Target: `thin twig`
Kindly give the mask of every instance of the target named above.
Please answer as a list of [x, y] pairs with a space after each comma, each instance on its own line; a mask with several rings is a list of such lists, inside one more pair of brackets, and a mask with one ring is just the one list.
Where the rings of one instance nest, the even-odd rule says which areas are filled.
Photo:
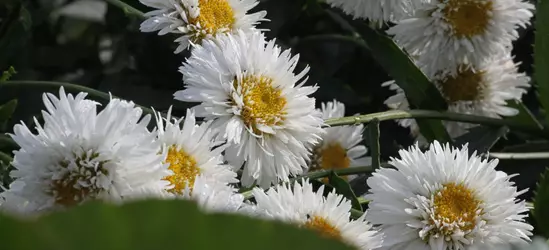
[[513, 160], [525, 160], [544, 159], [549, 159], [549, 152], [536, 152], [520, 153], [502, 152], [498, 152], [496, 153], [489, 153], [489, 156], [492, 157], [500, 159]]

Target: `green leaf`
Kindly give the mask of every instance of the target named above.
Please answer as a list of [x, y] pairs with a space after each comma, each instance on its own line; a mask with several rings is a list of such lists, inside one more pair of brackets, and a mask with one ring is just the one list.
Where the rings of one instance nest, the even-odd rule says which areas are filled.
[[[356, 22], [355, 27], [369, 48], [372, 55], [377, 61], [405, 92], [410, 104], [415, 108], [441, 111], [446, 110], [447, 106], [445, 101], [437, 89], [407, 55], [388, 37], [371, 28], [364, 24]], [[444, 142], [450, 142], [451, 140], [441, 121], [437, 120], [417, 120], [422, 134], [429, 140], [438, 140]]]
[[9, 12], [5, 19], [3, 19], [0, 28], [0, 55], [0, 68], [3, 69], [8, 68], [9, 65], [15, 65], [24, 58], [23, 53], [26, 53], [28, 49], [27, 42], [32, 33], [31, 31], [32, 23], [30, 14], [20, 2], [9, 8]]
[[4, 150], [5, 151], [7, 149], [11, 150], [15, 150], [19, 148], [19, 145], [8, 136], [3, 134], [0, 134], [0, 150]]
[[17, 73], [13, 66], [11, 66], [7, 69], [9, 70], [4, 71], [0, 77], [0, 82], [3, 82], [9, 80], [13, 75]]
[[455, 139], [454, 146], [460, 147], [467, 143], [468, 143], [469, 153], [471, 154], [476, 151], [478, 155], [479, 154], [483, 154], [488, 152], [497, 142], [503, 136], [510, 130], [506, 127], [501, 127], [497, 128], [491, 127], [479, 126], [471, 129], [465, 134]]
[[[549, 110], [549, 0], [540, 0], [538, 2], [535, 28], [536, 32], [534, 50], [534, 70], [535, 68], [534, 76], [538, 91], [538, 99], [545, 111]], [[545, 115], [548, 122], [549, 122], [549, 116]]]
[[362, 211], [362, 208], [356, 196], [351, 187], [347, 181], [340, 177], [334, 172], [332, 171], [329, 177], [329, 184], [334, 187], [337, 193], [342, 195], [346, 198], [350, 200], [352, 204], [352, 208], [356, 209], [357, 210]]
[[516, 101], [511, 101], [508, 105], [508, 107], [516, 109], [519, 111], [519, 114], [515, 116], [507, 117], [505, 119], [513, 121], [524, 124], [525, 126], [529, 126], [536, 127], [542, 129], [543, 129], [543, 125], [538, 121], [532, 113], [522, 102]]
[[534, 203], [534, 209], [533, 214], [536, 222], [537, 228], [540, 232], [542, 232], [545, 237], [549, 237], [549, 176], [549, 167], [542, 176], [540, 180], [537, 185], [537, 188], [535, 192]]
[[18, 250], [26, 249], [91, 250], [139, 250], [162, 249], [232, 249], [249, 250], [264, 249], [268, 250], [291, 249], [352, 249], [337, 241], [321, 237], [314, 232], [273, 221], [263, 221], [238, 215], [214, 214], [204, 214], [192, 202], [179, 200], [165, 201], [151, 201], [133, 202], [122, 206], [102, 204], [95, 202], [74, 208], [68, 211], [55, 213], [41, 218], [35, 221], [21, 221], [4, 216], [0, 217], [0, 241], [3, 249]]
[[0, 106], [0, 128], [4, 127], [7, 122], [11, 117], [15, 110], [18, 102], [17, 99], [14, 99]]

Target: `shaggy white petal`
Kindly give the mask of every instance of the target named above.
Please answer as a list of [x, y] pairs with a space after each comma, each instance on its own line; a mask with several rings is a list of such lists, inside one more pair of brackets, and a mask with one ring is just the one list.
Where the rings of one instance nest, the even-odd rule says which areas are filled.
[[380, 23], [381, 24], [387, 22], [395, 22], [412, 15], [418, 0], [411, 1], [407, 0], [327, 0], [326, 2], [333, 7], [339, 8], [356, 19], [365, 19]]

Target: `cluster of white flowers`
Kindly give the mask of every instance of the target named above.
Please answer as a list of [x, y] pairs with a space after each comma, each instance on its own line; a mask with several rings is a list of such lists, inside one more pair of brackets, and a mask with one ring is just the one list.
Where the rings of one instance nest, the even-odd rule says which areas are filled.
[[[184, 199], [195, 201], [203, 210], [241, 213], [264, 219], [279, 220], [317, 231], [320, 235], [339, 240], [358, 249], [464, 249], [502, 243], [527, 243], [533, 227], [525, 222], [528, 208], [508, 175], [495, 169], [498, 160], [487, 161], [468, 153], [467, 148], [458, 149], [434, 142], [425, 153], [416, 146], [400, 152], [400, 157], [388, 162], [395, 167], [378, 169], [366, 182], [370, 190], [363, 198], [369, 200], [368, 211], [358, 218], [351, 217], [351, 201], [334, 191], [324, 196], [324, 186], [315, 191], [308, 178], [300, 179], [290, 184], [289, 179], [313, 171], [365, 166], [371, 163], [363, 144], [363, 125], [324, 128], [325, 120], [345, 116], [345, 105], [334, 100], [315, 109], [315, 99], [310, 96], [319, 87], [306, 85], [308, 67], [295, 73], [299, 57], [269, 41], [253, 26], [264, 19], [266, 12], [246, 13], [259, 2], [252, 0], [141, 0], [144, 4], [159, 9], [146, 14], [150, 17], [141, 26], [142, 30], [182, 34], [177, 52], [191, 47], [191, 54], [181, 66], [184, 88], [173, 95], [177, 100], [198, 103], [182, 118], [173, 117], [171, 107], [166, 114], [155, 113], [156, 123], [154, 129], [149, 129], [150, 115], [142, 116], [143, 110], [132, 103], [113, 98], [98, 112], [99, 103], [86, 99], [85, 92], [74, 96], [60, 89], [59, 96], [44, 94], [43, 124], [35, 120], [36, 131], [32, 132], [25, 123], [16, 125], [11, 136], [21, 148], [15, 152], [11, 176], [16, 180], [0, 196], [0, 208], [9, 213], [28, 216], [71, 207], [93, 199], [116, 203], [145, 198]], [[517, 111], [504, 107], [507, 99], [520, 99], [529, 78], [517, 73], [508, 51], [511, 39], [516, 38], [515, 26], [525, 24], [530, 16], [531, 5], [515, 0], [346, 0], [327, 0], [333, 5], [356, 17], [381, 22], [399, 22], [390, 31], [398, 42], [418, 58], [454, 111], [495, 117], [513, 115]], [[397, 108], [408, 108], [403, 91], [393, 84], [386, 83], [399, 94], [387, 102]], [[238, 186], [251, 187], [255, 202], [244, 202], [244, 196], [236, 191]], [[497, 48], [507, 51], [500, 57], [490, 57], [496, 53]], [[203, 123], [197, 123], [195, 116], [204, 118]], [[451, 62], [443, 64], [429, 64], [434, 61]], [[445, 67], [433, 70], [433, 65]]]

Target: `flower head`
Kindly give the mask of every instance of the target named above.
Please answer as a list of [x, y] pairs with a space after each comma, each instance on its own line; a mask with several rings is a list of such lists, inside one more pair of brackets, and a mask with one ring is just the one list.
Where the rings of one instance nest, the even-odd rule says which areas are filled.
[[266, 12], [262, 11], [251, 14], [247, 13], [258, 4], [258, 0], [139, 0], [144, 4], [157, 10], [146, 13], [149, 18], [142, 23], [140, 29], [144, 32], [151, 32], [158, 31], [159, 35], [164, 35], [168, 33], [175, 33], [182, 36], [175, 40], [180, 44], [174, 53], [179, 53], [188, 47], [190, 43], [195, 43], [199, 44], [205, 39], [211, 39], [218, 34], [233, 32], [239, 30], [250, 31], [261, 21], [265, 21]]
[[306, 162], [309, 158], [308, 146], [317, 142], [321, 133], [323, 121], [320, 114], [315, 108], [315, 100], [308, 96], [316, 91], [317, 87], [303, 86], [308, 68], [296, 75], [293, 73], [299, 57], [292, 57], [289, 50], [283, 51], [272, 41], [266, 42], [263, 35], [259, 33], [248, 34], [240, 32], [236, 35], [220, 35], [216, 41], [209, 41], [193, 49], [191, 56], [181, 69], [186, 89], [174, 93], [177, 100], [201, 103], [195, 109], [197, 115], [212, 121], [212, 128], [219, 132], [219, 137], [228, 140], [229, 145], [225, 152], [226, 159], [235, 167], [240, 167], [244, 164], [242, 184], [249, 187], [255, 181], [264, 188], [280, 180], [288, 180], [288, 176], [301, 174], [307, 166]]
[[76, 205], [89, 200], [98, 199], [112, 201], [117, 201], [131, 195], [136, 190], [142, 188], [160, 189], [167, 184], [160, 179], [169, 172], [162, 162], [163, 155], [159, 153], [160, 145], [155, 139], [155, 135], [146, 129], [150, 119], [149, 114], [141, 119], [142, 110], [135, 107], [133, 103], [113, 98], [100, 113], [95, 110], [98, 103], [85, 99], [87, 93], [80, 93], [75, 97], [65, 94], [64, 89], [60, 88], [59, 98], [51, 94], [44, 94], [43, 98], [47, 111], [43, 111], [44, 124], [43, 126], [35, 119], [37, 134], [32, 133], [24, 123], [14, 127], [13, 140], [21, 147], [15, 154], [11, 176], [16, 179], [10, 186], [10, 195], [18, 196], [22, 199], [29, 201], [25, 208], [35, 211], [46, 210]]
[[350, 15], [356, 19], [366, 19], [371, 21], [378, 22], [381, 24], [387, 22], [395, 22], [412, 15], [415, 5], [418, 0], [411, 1], [407, 0], [374, 0], [376, 1], [368, 0], [327, 0], [326, 2], [332, 6], [342, 9], [345, 13]]
[[386, 238], [383, 247], [394, 248], [407, 246], [416, 249], [465, 249], [483, 244], [507, 242], [523, 242], [529, 240], [533, 227], [523, 221], [528, 211], [524, 201], [519, 201], [516, 197], [526, 191], [518, 191], [510, 180], [511, 176], [496, 170], [497, 160], [487, 161], [482, 159], [474, 154], [470, 157], [466, 146], [459, 150], [434, 142], [426, 152], [422, 152], [417, 146], [399, 152], [400, 158], [389, 161], [396, 169], [384, 168], [377, 170], [367, 182], [370, 189], [365, 198], [370, 200], [367, 219], [375, 225], [379, 225]]
[[363, 216], [355, 220], [350, 219], [351, 202], [335, 192], [331, 192], [325, 197], [323, 196], [324, 186], [315, 192], [308, 180], [303, 179], [303, 184], [296, 182], [292, 188], [287, 185], [280, 185], [265, 191], [256, 187], [253, 191], [254, 196], [257, 202], [256, 213], [263, 218], [279, 220], [317, 231], [321, 236], [339, 240], [358, 249], [374, 249], [381, 245], [381, 235], [373, 229]]

